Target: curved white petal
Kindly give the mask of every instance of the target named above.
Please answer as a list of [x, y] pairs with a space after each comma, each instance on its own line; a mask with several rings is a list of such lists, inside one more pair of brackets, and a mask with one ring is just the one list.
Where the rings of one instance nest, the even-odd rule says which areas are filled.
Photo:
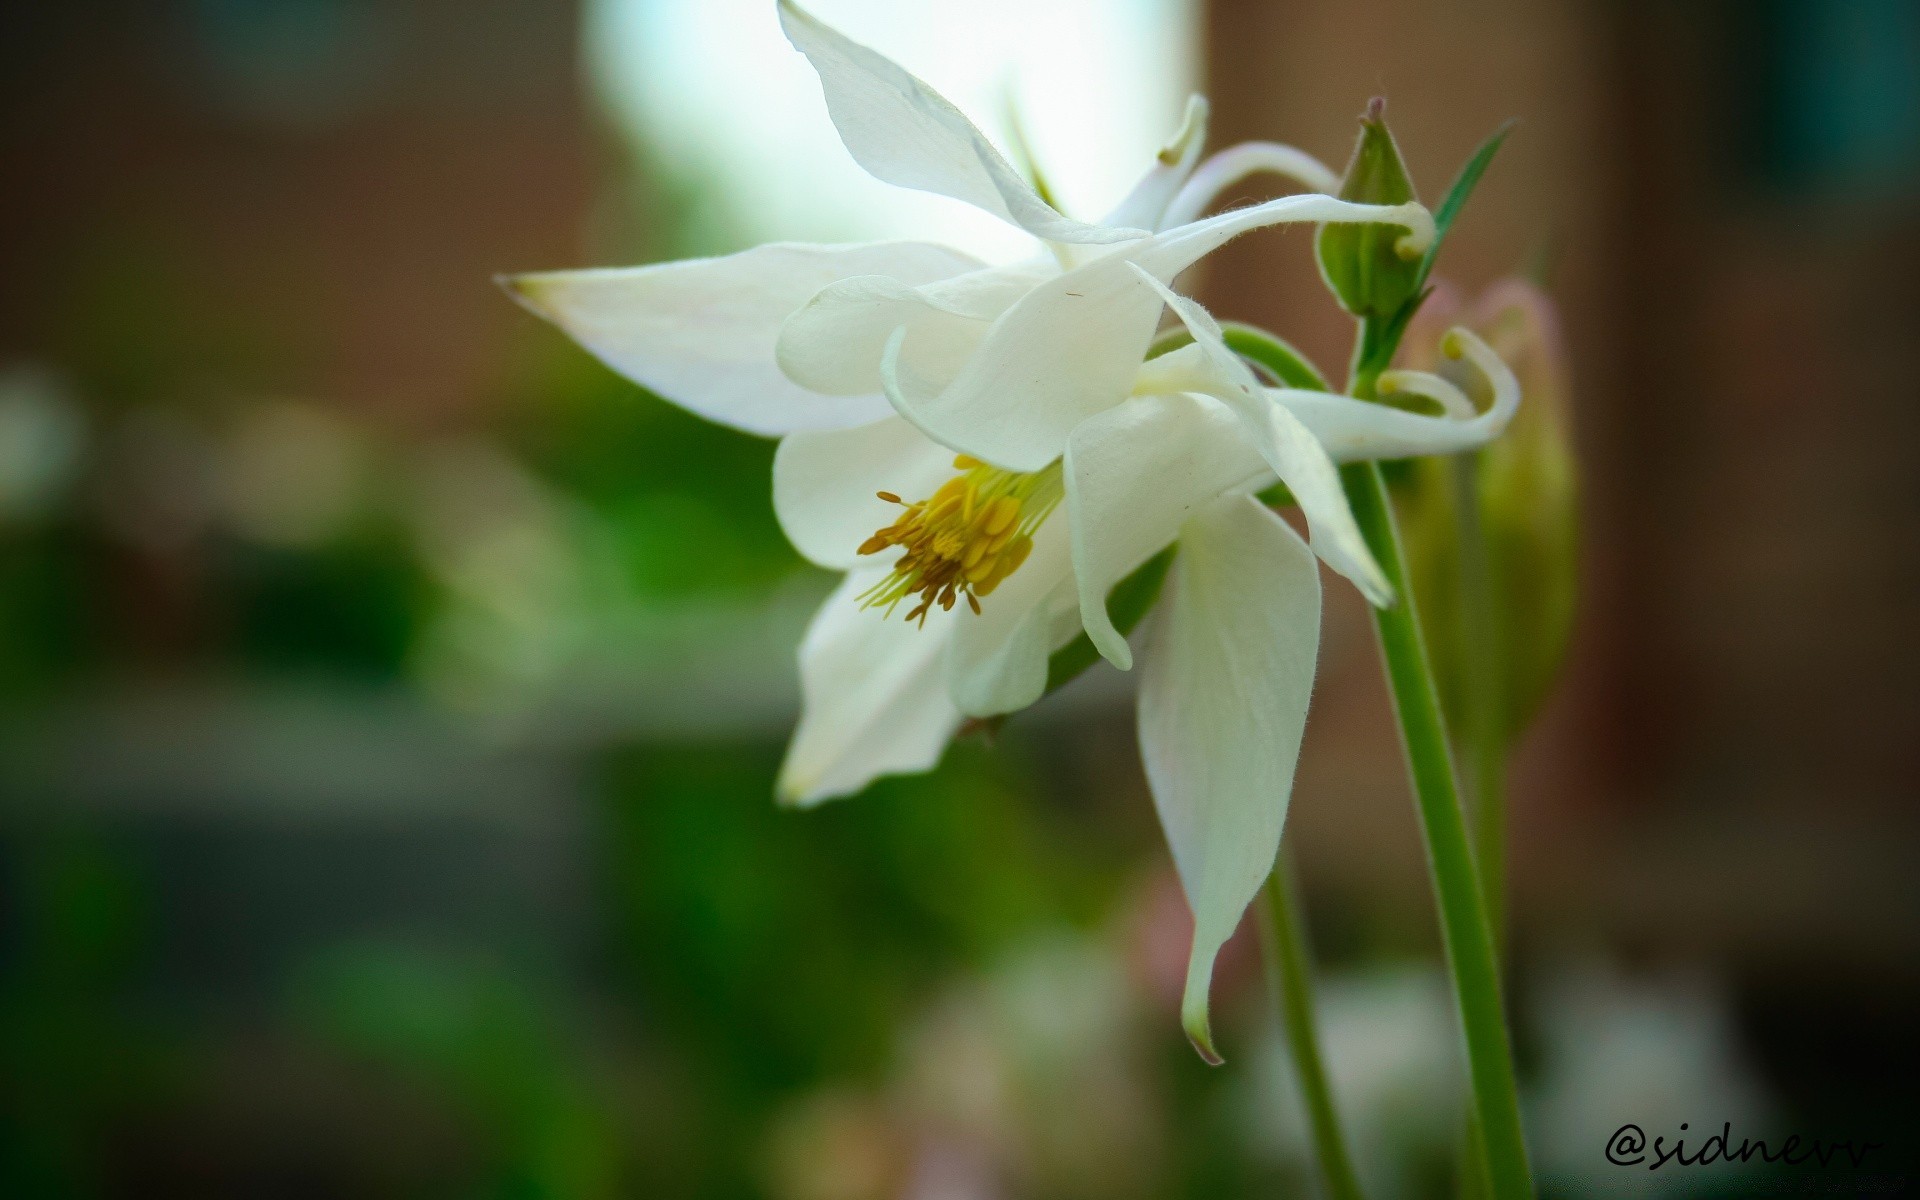
[[819, 75], [830, 114], [850, 155], [868, 172], [884, 182], [961, 199], [1011, 222], [1045, 240], [1078, 243], [1107, 243], [1145, 236], [1146, 230], [1090, 225], [1065, 218], [1048, 205], [958, 109], [923, 82], [877, 52], [851, 40], [786, 0], [780, 0], [780, 22], [790, 42], [807, 57]]
[[[1490, 408], [1469, 420], [1419, 414], [1333, 394], [1293, 389], [1267, 389], [1267, 394], [1299, 419], [1338, 462], [1452, 453], [1475, 448], [1502, 434], [1522, 399], [1519, 384], [1506, 364], [1478, 336], [1458, 326], [1443, 338], [1444, 347], [1452, 356], [1465, 358], [1486, 376], [1494, 400]], [[1419, 373], [1401, 372], [1396, 377], [1402, 391], [1430, 395], [1444, 405], [1449, 398], [1425, 390]]]
[[1350, 509], [1335, 464], [1311, 432], [1287, 410], [1270, 400], [1249, 366], [1226, 346], [1219, 326], [1203, 307], [1142, 272], [1142, 276], [1193, 334], [1203, 369], [1192, 388], [1218, 397], [1239, 416], [1243, 435], [1293, 494], [1307, 520], [1314, 548], [1332, 569], [1351, 580], [1374, 605], [1391, 604], [1394, 591], [1370, 551]]
[[855, 793], [880, 775], [923, 771], [935, 766], [962, 718], [948, 696], [941, 674], [945, 645], [952, 632], [952, 614], [934, 609], [923, 628], [860, 606], [856, 598], [887, 571], [885, 566], [849, 573], [816, 614], [798, 650], [803, 710], [776, 785], [782, 802], [804, 806]]
[[[1068, 432], [1081, 421], [1127, 396], [1154, 332], [1163, 301], [1134, 266], [1163, 284], [1240, 232], [1284, 222], [1381, 222], [1408, 226], [1404, 245], [1423, 248], [1433, 232], [1431, 216], [1418, 204], [1379, 206], [1355, 204], [1319, 195], [1299, 195], [1212, 217], [1115, 249], [1097, 259], [1037, 285], [997, 319], [959, 374], [945, 386], [911, 369], [890, 380], [883, 360], [882, 379], [896, 408], [937, 441], [1012, 470], [1036, 471], [1061, 454]], [[911, 334], [899, 361], [914, 364]]]
[[982, 613], [959, 612], [948, 652], [947, 686], [957, 707], [968, 716], [986, 717], [1019, 710], [1037, 701], [1045, 692], [1049, 656], [1076, 636], [1080, 629], [1070, 550], [1068, 522], [1064, 513], [1056, 513], [1035, 533], [1033, 549], [1022, 565], [988, 596], [981, 598]]
[[1271, 870], [1279, 844], [1314, 678], [1321, 598], [1313, 554], [1280, 518], [1249, 497], [1224, 497], [1186, 524], [1145, 649], [1138, 703], [1139, 733], [1147, 777], [1196, 924], [1181, 1014], [1188, 1033], [1204, 1056], [1215, 1062], [1208, 1020], [1208, 993], [1214, 959]]
[[1164, 227], [1163, 219], [1171, 202], [1192, 173], [1205, 142], [1210, 106], [1205, 97], [1196, 94], [1190, 96], [1180, 129], [1158, 153], [1154, 164], [1115, 209], [1102, 220], [1103, 225], [1157, 230]]
[[828, 569], [845, 570], [877, 562], [859, 555], [857, 549], [875, 531], [894, 522], [902, 510], [877, 496], [883, 489], [911, 502], [930, 495], [955, 472], [952, 452], [930, 440], [898, 416], [889, 415], [873, 423], [848, 429], [798, 432], [783, 439], [776, 451], [773, 470], [773, 499], [776, 516], [791, 543], [807, 559]]
[[1455, 421], [1470, 420], [1478, 414], [1475, 406], [1459, 386], [1441, 376], [1423, 371], [1403, 369], [1381, 372], [1376, 384], [1378, 394], [1384, 397], [1400, 391], [1430, 398], [1440, 406], [1445, 416]]
[[782, 374], [774, 358], [775, 341], [786, 317], [829, 283], [848, 276], [883, 273], [916, 285], [979, 269], [978, 261], [957, 251], [927, 243], [895, 242], [837, 246], [773, 243], [729, 256], [634, 267], [524, 274], [500, 281], [522, 305], [557, 325], [615, 371], [702, 417], [758, 434], [841, 427], [877, 419], [887, 411], [875, 385], [865, 396], [823, 397], [795, 385]]
[[857, 276], [830, 283], [789, 315], [780, 329], [775, 358], [788, 378], [806, 389], [830, 395], [869, 395], [880, 392], [879, 362], [887, 339], [903, 325], [911, 332], [915, 368], [930, 378], [950, 381], [985, 335], [992, 321], [1042, 279], [1058, 274], [1057, 262], [1049, 256], [1000, 267], [988, 268], [920, 285], [885, 276]]
[[1234, 145], [1214, 155], [1201, 164], [1165, 210], [1157, 229], [1171, 228], [1195, 220], [1230, 187], [1255, 173], [1274, 173], [1301, 183], [1309, 192], [1332, 195], [1340, 191], [1340, 175], [1309, 153], [1289, 145], [1267, 142], [1249, 142]]
[[1132, 655], [1126, 640], [1112, 624], [1105, 604], [1112, 587], [1173, 540], [1192, 515], [1226, 491], [1251, 488], [1272, 478], [1268, 468], [1241, 435], [1239, 419], [1221, 403], [1207, 396], [1176, 394], [1136, 397], [1083, 423], [1069, 438], [1063, 467], [1081, 622], [1097, 650], [1120, 669], [1131, 669]]

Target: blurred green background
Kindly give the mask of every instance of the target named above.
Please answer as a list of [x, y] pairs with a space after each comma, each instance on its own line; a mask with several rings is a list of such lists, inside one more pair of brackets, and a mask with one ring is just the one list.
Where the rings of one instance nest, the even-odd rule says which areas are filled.
[[[1234, 942], [1220, 976], [1227, 1069], [1202, 1066], [1175, 1021], [1188, 920], [1139, 776], [1125, 679], [1104, 669], [921, 776], [806, 815], [774, 808], [771, 781], [797, 702], [791, 647], [829, 580], [786, 548], [767, 503], [772, 445], [706, 425], [614, 377], [491, 288], [493, 273], [716, 253], [769, 237], [998, 236], [821, 176], [754, 147], [826, 118], [804, 74], [759, 75], [773, 4], [678, 1], [88, 0], [0, 18], [0, 1107], [0, 1196], [770, 1197], [809, 1200], [1290, 1196], [1316, 1184], [1252, 946]], [[1212, 92], [1217, 141], [1282, 137], [1339, 162], [1365, 98], [1385, 87], [1400, 140], [1428, 197], [1499, 119], [1524, 121], [1441, 266], [1470, 288], [1549, 259], [1569, 336], [1587, 512], [1579, 631], [1568, 681], [1523, 752], [1515, 781], [1516, 1025], [1541, 1176], [1550, 1195], [1644, 1194], [1601, 1154], [1619, 1124], [1876, 1140], [1878, 1170], [1910, 1169], [1920, 963], [1914, 752], [1920, 438], [1906, 355], [1920, 321], [1920, 16], [1899, 0], [1256, 3], [1251, 0], [1032, 0], [955, 15], [823, 0], [818, 11], [921, 71], [1001, 134], [1005, 56], [1048, 174], [1105, 180], [1127, 163], [1071, 133], [1086, 96]], [[1335, 597], [1289, 834], [1310, 892], [1335, 1081], [1376, 1196], [1447, 1195], [1460, 1081], [1415, 832], [1359, 601]], [[1304, 235], [1236, 245], [1196, 281], [1204, 299], [1340, 363], [1344, 323], [1315, 281]], [[1102, 135], [1143, 158], [1164, 130], [1145, 101]], [[1701, 1169], [1656, 1190], [1744, 1196], [1756, 1177]]]

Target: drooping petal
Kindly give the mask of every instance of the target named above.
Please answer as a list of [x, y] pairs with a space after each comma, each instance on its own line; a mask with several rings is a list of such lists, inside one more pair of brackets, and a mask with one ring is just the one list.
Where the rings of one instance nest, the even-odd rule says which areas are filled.
[[859, 556], [858, 547], [877, 530], [892, 523], [902, 510], [877, 496], [883, 490], [913, 501], [930, 495], [955, 473], [953, 453], [896, 416], [888, 415], [873, 423], [848, 429], [798, 432], [783, 439], [776, 451], [773, 470], [773, 499], [776, 516], [793, 546], [812, 562], [837, 571], [877, 561]]
[[1270, 871], [1278, 849], [1310, 698], [1316, 660], [1321, 596], [1313, 554], [1280, 518], [1249, 496], [1219, 499], [1187, 522], [1146, 645], [1138, 702], [1139, 737], [1150, 788], [1196, 923], [1181, 1014], [1187, 1033], [1204, 1056], [1216, 1063], [1208, 1019], [1208, 994], [1214, 960]]
[[1032, 551], [1018, 569], [981, 602], [982, 613], [959, 612], [948, 652], [948, 688], [957, 707], [968, 716], [985, 717], [1016, 711], [1035, 702], [1045, 693], [1049, 656], [1076, 636], [1080, 628], [1067, 519], [1058, 512], [1035, 532]]
[[1165, 210], [1157, 229], [1169, 229], [1195, 220], [1231, 186], [1256, 173], [1271, 173], [1296, 181], [1310, 192], [1332, 195], [1340, 190], [1340, 177], [1335, 171], [1309, 153], [1288, 145], [1269, 142], [1249, 142], [1234, 145], [1214, 155], [1201, 164]]
[[1107, 598], [1112, 587], [1173, 540], [1194, 513], [1225, 492], [1257, 486], [1273, 476], [1241, 434], [1239, 418], [1217, 400], [1201, 395], [1174, 394], [1136, 397], [1083, 423], [1069, 438], [1063, 465], [1081, 622], [1095, 647], [1121, 670], [1131, 669], [1132, 651], [1107, 614]]
[[984, 269], [918, 286], [887, 276], [861, 276], [836, 281], [815, 294], [789, 316], [781, 328], [775, 353], [781, 369], [790, 380], [809, 390], [830, 395], [870, 395], [881, 391], [879, 364], [886, 341], [898, 327], [907, 326], [912, 337], [915, 368], [930, 379], [951, 380], [985, 335], [991, 322], [1042, 279], [1058, 274], [1058, 263], [1050, 256], [1005, 266]]
[[1292, 414], [1269, 398], [1249, 366], [1226, 346], [1220, 327], [1203, 307], [1142, 272], [1142, 278], [1176, 314], [1191, 333], [1202, 369], [1190, 386], [1220, 399], [1240, 418], [1242, 434], [1292, 493], [1307, 519], [1314, 549], [1331, 568], [1351, 580], [1374, 605], [1384, 606], [1392, 603], [1393, 590], [1368, 548], [1345, 497], [1337, 467], [1311, 432]]
[[1181, 127], [1158, 153], [1155, 162], [1118, 206], [1101, 221], [1103, 225], [1156, 230], [1164, 227], [1163, 220], [1169, 205], [1193, 171], [1205, 141], [1210, 107], [1205, 97], [1196, 94], [1190, 96]]
[[964, 200], [1047, 240], [1074, 243], [1107, 243], [1145, 236], [1146, 231], [1085, 224], [1064, 217], [1050, 207], [962, 113], [929, 86], [877, 52], [851, 40], [786, 0], [780, 0], [780, 19], [789, 41], [809, 59], [819, 76], [830, 114], [850, 155], [867, 171], [884, 182]]
[[[1153, 335], [1163, 301], [1133, 267], [1164, 283], [1240, 232], [1284, 222], [1379, 222], [1409, 227], [1403, 242], [1411, 250], [1424, 248], [1432, 234], [1432, 217], [1420, 205], [1376, 206], [1355, 204], [1319, 195], [1299, 195], [1212, 217], [1112, 250], [1104, 256], [1037, 285], [997, 319], [959, 374], [944, 387], [910, 370], [890, 380], [883, 360], [882, 379], [896, 408], [937, 441], [1012, 470], [1036, 471], [1060, 455], [1069, 431], [1081, 421], [1126, 397]], [[898, 360], [911, 366], [915, 357], [909, 347]]]
[[894, 242], [839, 246], [774, 243], [729, 256], [634, 267], [529, 274], [503, 278], [502, 283], [525, 307], [554, 323], [617, 372], [700, 416], [757, 434], [842, 427], [878, 419], [887, 410], [875, 387], [865, 396], [823, 397], [796, 386], [782, 374], [774, 358], [775, 339], [788, 315], [829, 283], [850, 276], [883, 273], [915, 285], [975, 270], [979, 261], [957, 251], [926, 243]]
[[923, 771], [935, 766], [962, 718], [949, 699], [942, 675], [945, 644], [952, 632], [952, 613], [932, 610], [924, 627], [861, 608], [857, 597], [888, 571], [882, 566], [850, 573], [818, 611], [798, 650], [803, 710], [779, 775], [778, 792], [782, 802], [805, 806], [857, 792], [880, 775]]
[[[1267, 389], [1268, 395], [1298, 418], [1337, 461], [1399, 458], [1452, 453], [1475, 448], [1502, 434], [1522, 399], [1519, 384], [1505, 362], [1471, 331], [1457, 326], [1443, 338], [1443, 348], [1451, 357], [1463, 357], [1484, 375], [1493, 398], [1492, 406], [1470, 419], [1425, 415], [1327, 393], [1293, 389]], [[1424, 376], [1416, 372], [1388, 372], [1381, 379], [1405, 392], [1430, 396], [1446, 406], [1452, 399], [1429, 389]]]

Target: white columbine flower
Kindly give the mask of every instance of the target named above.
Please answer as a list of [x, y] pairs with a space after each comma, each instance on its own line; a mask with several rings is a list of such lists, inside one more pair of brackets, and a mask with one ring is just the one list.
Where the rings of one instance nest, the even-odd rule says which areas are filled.
[[[785, 32], [818, 70], [833, 121], [852, 156], [879, 179], [968, 201], [1034, 234], [1041, 254], [992, 268], [954, 250], [917, 241], [838, 246], [771, 244], [731, 256], [645, 267], [516, 276], [512, 292], [623, 374], [696, 413], [753, 433], [784, 435], [774, 465], [774, 507], [791, 541], [811, 561], [848, 574], [814, 619], [799, 650], [804, 710], [780, 776], [781, 796], [802, 804], [855, 792], [880, 774], [930, 768], [965, 717], [1013, 712], [1043, 694], [1049, 655], [1085, 629], [1104, 655], [1125, 668], [1131, 653], [1104, 611], [1109, 587], [1173, 541], [1180, 542], [1142, 670], [1141, 737], [1151, 782], [1198, 924], [1186, 1003], [1189, 1031], [1209, 1054], [1204, 1008], [1212, 960], [1273, 861], [1310, 688], [1318, 628], [1318, 580], [1306, 545], [1250, 494], [1279, 477], [1300, 500], [1320, 555], [1380, 603], [1389, 597], [1339, 492], [1332, 460], [1429, 453], [1479, 444], [1505, 423], [1508, 399], [1480, 417], [1442, 380], [1407, 375], [1401, 383], [1450, 405], [1450, 417], [1425, 417], [1327, 394], [1263, 388], [1201, 309], [1166, 290], [1175, 275], [1240, 232], [1281, 222], [1375, 222], [1404, 226], [1403, 252], [1420, 253], [1434, 232], [1420, 205], [1370, 206], [1307, 193], [1196, 220], [1221, 189], [1253, 170], [1275, 170], [1327, 191], [1338, 181], [1324, 165], [1288, 147], [1250, 143], [1197, 166], [1207, 106], [1196, 96], [1181, 130], [1125, 200], [1100, 224], [1076, 222], [1051, 209], [958, 110], [900, 67], [781, 1]], [[1142, 365], [1164, 306], [1172, 302], [1197, 343]], [[1502, 366], [1467, 335], [1455, 345], [1500, 384]]]
[[[1208, 1021], [1208, 990], [1214, 959], [1269, 874], [1278, 848], [1314, 677], [1321, 607], [1315, 553], [1381, 603], [1391, 597], [1345, 500], [1335, 463], [1449, 452], [1476, 446], [1499, 434], [1519, 405], [1519, 388], [1507, 366], [1474, 334], [1455, 328], [1442, 340], [1445, 354], [1465, 359], [1486, 376], [1495, 403], [1480, 414], [1453, 384], [1434, 375], [1402, 371], [1382, 375], [1381, 390], [1427, 396], [1446, 411], [1434, 417], [1320, 391], [1266, 387], [1225, 344], [1219, 327], [1200, 305], [1153, 284], [1196, 341], [1139, 367], [1133, 396], [1074, 427], [1065, 441], [1064, 476], [1074, 574], [1085, 628], [1100, 652], [1123, 669], [1132, 665], [1132, 651], [1108, 618], [1105, 601], [1111, 587], [1171, 542], [1178, 546], [1143, 647], [1137, 726], [1151, 791], [1195, 919], [1182, 1022], [1202, 1054], [1215, 1061]], [[1277, 478], [1288, 486], [1310, 527], [1312, 550], [1280, 517], [1253, 497]]]

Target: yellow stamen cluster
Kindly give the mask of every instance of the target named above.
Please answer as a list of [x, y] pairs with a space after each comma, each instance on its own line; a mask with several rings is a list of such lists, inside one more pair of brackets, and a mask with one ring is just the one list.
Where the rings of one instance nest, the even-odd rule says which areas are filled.
[[980, 612], [979, 598], [990, 594], [1023, 563], [1031, 550], [1033, 534], [1061, 500], [1063, 492], [1059, 463], [1035, 473], [1014, 473], [989, 466], [963, 454], [953, 460], [958, 473], [926, 499], [908, 504], [891, 492], [878, 492], [880, 498], [905, 510], [894, 523], [875, 532], [858, 550], [868, 556], [898, 545], [905, 550], [890, 574], [860, 596], [864, 607], [883, 606], [889, 615], [908, 595], [919, 595], [920, 602], [908, 612], [906, 620], [923, 623], [934, 604], [947, 611], [963, 596], [976, 614]]

